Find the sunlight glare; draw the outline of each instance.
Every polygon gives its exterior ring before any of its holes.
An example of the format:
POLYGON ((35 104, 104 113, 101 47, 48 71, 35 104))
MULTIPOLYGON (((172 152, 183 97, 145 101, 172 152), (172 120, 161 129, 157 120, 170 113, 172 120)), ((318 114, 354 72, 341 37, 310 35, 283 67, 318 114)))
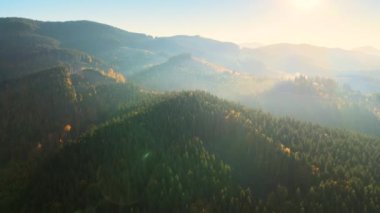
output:
POLYGON ((314 8, 320 4, 320 0, 292 0, 293 5, 298 8, 304 10, 310 10, 314 8))

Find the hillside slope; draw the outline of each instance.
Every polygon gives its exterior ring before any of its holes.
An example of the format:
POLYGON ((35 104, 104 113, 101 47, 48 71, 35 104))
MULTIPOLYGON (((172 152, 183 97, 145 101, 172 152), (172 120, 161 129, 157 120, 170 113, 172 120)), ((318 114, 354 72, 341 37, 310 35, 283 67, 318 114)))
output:
POLYGON ((357 91, 353 90, 347 85, 343 86, 331 79, 323 78, 308 78, 303 75, 292 80, 284 81, 277 84, 269 90, 264 92, 257 97, 257 101, 262 109, 279 116, 288 116, 305 121, 309 121, 323 125, 332 127, 343 128, 355 131, 359 131, 376 136, 380 136, 379 130, 380 126, 380 117, 378 113, 380 106, 373 96, 369 95, 365 95, 357 91))
POLYGON ((258 111, 253 111, 199 92, 186 92, 169 96, 126 111, 124 115, 96 128, 74 143, 65 146, 63 150, 42 165, 13 201, 19 209, 37 213, 42 210, 57 211, 146 211, 218 212, 269 212, 350 212, 375 212, 379 210, 380 180, 378 165, 379 161, 380 142, 371 138, 285 119, 277 119, 258 111))
POLYGON ((317 76, 318 75, 324 75, 330 77, 334 76, 343 72, 370 70, 378 69, 380 67, 379 56, 369 54, 358 51, 354 51, 335 48, 329 48, 321 47, 305 44, 301 44, 297 45, 293 44, 273 44, 275 45, 264 46, 254 49, 243 49, 243 54, 252 57, 266 65, 266 66, 272 70, 281 70, 290 73, 294 73, 298 72, 307 75, 317 76))
POLYGON ((84 131, 90 127, 106 120, 117 112, 117 110, 125 105, 132 105, 140 99, 149 94, 140 91, 137 87, 128 83, 118 82, 121 79, 115 73, 111 73, 111 77, 106 73, 102 73, 96 70, 84 70, 76 74, 72 74, 67 67, 58 67, 41 71, 15 80, 11 80, 0 83, 0 147, 0 166, 12 160, 27 160, 36 152, 49 153, 53 151, 70 139, 78 137, 84 131))
MULTIPOLYGON (((0 30, 5 33, 0 36, 4 57, 7 56, 14 60, 6 50, 14 49, 19 50, 36 42, 40 45, 32 45, 32 50, 40 56, 51 57, 48 61, 57 60, 67 62, 70 58, 76 61, 74 68, 81 65, 92 66, 109 66, 118 69, 128 75, 148 65, 152 65, 161 63, 173 56, 186 53, 213 63, 247 74, 274 75, 294 73, 298 72, 308 75, 324 75, 330 77, 351 72, 358 74, 364 71, 380 70, 379 55, 369 54, 365 51, 355 50, 348 50, 320 47, 309 45, 277 44, 251 49, 247 48, 241 49, 236 44, 218 41, 198 36, 188 36, 154 37, 139 33, 133 33, 107 25, 89 21, 46 22, 17 18, 0 18, 0 30)), ((41 60, 38 64, 40 69, 45 60, 41 60)))
POLYGON ((0 87, 0 108, 1 126, 0 143, 2 147, 1 152, 1 162, 3 163, 5 159, 13 159, 26 158, 29 156, 19 150, 30 150, 43 144, 45 145, 44 141, 55 138, 58 142, 59 135, 63 133, 63 129, 66 124, 71 124, 75 122, 73 117, 76 98, 76 94, 70 79, 68 70, 62 67, 40 72, 21 79, 11 81, 3 82, 0 87))
POLYGON ((214 64, 200 58, 195 57, 189 54, 182 54, 173 57, 164 63, 151 67, 131 76, 130 79, 138 84, 150 89, 164 91, 198 90, 202 90, 207 91, 217 96, 231 100, 239 100, 239 98, 252 95, 257 94, 269 88, 273 85, 273 81, 266 79, 245 75, 217 64, 214 64))
POLYGON ((0 31, 2 32, 0 35, 0 82, 25 76, 29 74, 35 73, 41 70, 65 64, 71 68, 71 71, 75 71, 79 70, 83 67, 96 67, 101 66, 100 61, 88 54, 78 50, 79 49, 70 49, 60 46, 60 41, 48 36, 40 34, 38 31, 40 28, 40 22, 24 19, 2 18, 0 20, 0 31))

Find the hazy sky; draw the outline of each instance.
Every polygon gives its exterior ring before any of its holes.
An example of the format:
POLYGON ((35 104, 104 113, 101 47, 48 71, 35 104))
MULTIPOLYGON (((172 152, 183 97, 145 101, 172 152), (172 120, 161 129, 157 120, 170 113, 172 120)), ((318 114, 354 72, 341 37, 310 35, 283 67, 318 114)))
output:
POLYGON ((368 45, 380 48, 380 0, 133 0, 60 0, 0 0, 0 17, 6 17, 13 16, 52 21, 77 20, 92 20, 112 25, 129 31, 146 33, 155 36, 164 36, 181 34, 192 35, 198 35, 237 43, 256 42, 264 44, 269 44, 282 42, 293 43, 307 43, 324 46, 349 48, 368 45))

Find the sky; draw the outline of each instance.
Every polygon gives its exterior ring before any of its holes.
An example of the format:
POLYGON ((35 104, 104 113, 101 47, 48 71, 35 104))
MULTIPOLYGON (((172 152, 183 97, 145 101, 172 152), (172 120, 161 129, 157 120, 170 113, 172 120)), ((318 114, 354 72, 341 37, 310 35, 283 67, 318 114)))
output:
POLYGON ((112 25, 133 32, 138 32, 156 36, 189 35, 198 35, 224 41, 229 41, 237 43, 257 43, 265 45, 277 43, 306 43, 320 46, 337 47, 348 49, 363 46, 372 46, 380 49, 380 0, 374 0, 133 0, 25 0, 0 0, 0 17, 22 17, 45 21, 90 20, 112 25))

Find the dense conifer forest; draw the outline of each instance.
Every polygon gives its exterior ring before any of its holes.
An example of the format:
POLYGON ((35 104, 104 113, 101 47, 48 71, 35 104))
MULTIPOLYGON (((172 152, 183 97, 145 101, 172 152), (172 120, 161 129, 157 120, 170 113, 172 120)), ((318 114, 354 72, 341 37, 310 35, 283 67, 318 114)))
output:
MULTIPOLYGON (((230 69, 225 69, 189 54, 178 54, 195 44, 209 44, 211 49, 236 53, 235 45, 195 37, 153 38, 145 35, 132 33, 91 22, 40 22, 23 19, 0 19, 0 37, 0 212, 225 212, 297 212, 301 213, 344 212, 380 213, 380 140, 378 136, 379 94, 363 95, 350 89, 345 89, 330 79, 298 77, 292 81, 283 81, 259 96, 267 104, 274 101, 280 112, 285 106, 294 111, 296 99, 302 96, 312 99, 316 110, 325 110, 322 114, 332 116, 321 118, 305 104, 297 107, 302 112, 309 111, 314 120, 320 119, 330 127, 285 116, 276 116, 244 102, 238 103, 214 95, 230 89, 226 86, 247 78, 230 69), (196 90, 160 90, 161 79, 171 75, 172 70, 179 70, 174 77, 166 79, 164 87, 176 80, 175 84, 196 90), (155 88, 138 84, 148 80, 155 88), (348 129, 336 128, 343 121, 348 129), (127 52, 124 59, 115 56, 127 52), (168 52, 160 52, 164 46, 169 48, 168 52), (212 82, 219 87, 208 86, 207 82, 212 82), (155 61, 160 65, 147 66, 155 61), (134 72, 139 68, 143 68, 139 74, 134 72), (353 117, 338 118, 349 114, 353 117), (198 90, 200 81, 204 87, 198 90), (125 68, 130 63, 131 71, 125 68), (81 31, 80 36, 72 36, 81 31)), ((216 60, 217 56, 204 54, 205 58, 216 60)), ((220 54, 218 60, 226 56, 220 54)))
MULTIPOLYGON (((59 103, 53 112, 56 118, 68 118, 68 115, 82 118, 81 123, 92 117, 98 125, 76 130, 80 125, 61 120, 48 119, 49 113, 38 116, 42 121, 45 115, 49 125, 30 125, 24 116, 17 118, 19 128, 32 127, 29 138, 36 138, 39 143, 30 143, 23 136, 16 140, 17 132, 7 131, 13 139, 9 146, 17 146, 16 152, 23 148, 23 153, 28 153, 28 162, 14 156, 1 168, 1 208, 5 211, 13 209, 23 212, 89 212, 114 211, 149 212, 153 211, 208 212, 337 212, 379 212, 380 182, 379 160, 380 142, 376 139, 355 133, 300 122, 287 118, 276 118, 268 114, 226 101, 201 91, 160 94, 143 92, 128 83, 101 83, 90 90, 83 77, 66 75, 63 67, 41 73, 27 80, 51 77, 62 84, 56 90, 69 100, 73 112, 60 112, 71 107, 59 103), (54 132, 61 137, 45 138, 43 132, 54 132), (119 109, 111 108, 111 103, 124 103, 119 109), (65 129, 65 123, 72 125, 72 129, 65 129), (87 112, 89 107, 97 112, 87 112), (76 81, 68 83, 74 76, 76 81)), ((41 102, 34 103, 23 97, 23 102, 40 109, 41 102)), ((18 94, 7 94, 14 98, 18 94)), ((16 81, 8 85, 17 85, 16 81)))

